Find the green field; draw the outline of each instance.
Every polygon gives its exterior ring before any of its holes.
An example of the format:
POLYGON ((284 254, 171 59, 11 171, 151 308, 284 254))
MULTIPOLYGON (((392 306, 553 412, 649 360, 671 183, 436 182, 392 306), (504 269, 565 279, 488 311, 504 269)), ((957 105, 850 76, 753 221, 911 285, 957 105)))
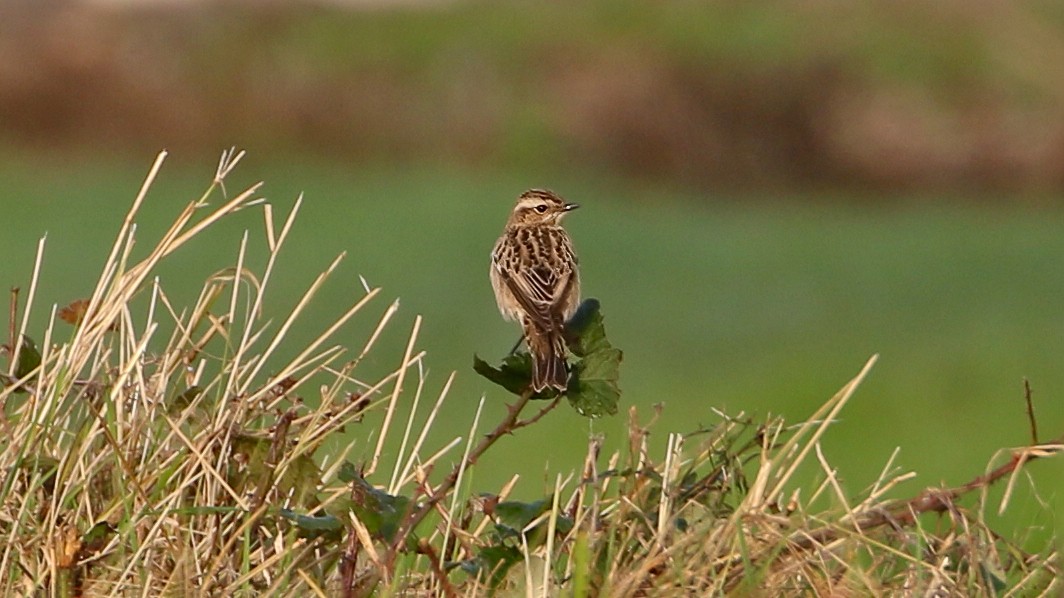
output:
MULTIPOLYGON (((548 415, 548 422, 510 437, 477 471, 476 490, 494 490, 514 473, 523 475, 518 494, 532 497, 581 463, 589 429, 607 437, 607 447, 619 447, 625 438, 623 412, 636 405, 645 420, 659 402, 665 408, 653 438, 659 455, 669 432, 687 432, 716 423, 711 408, 798 420, 810 414, 878 352, 881 359, 822 446, 851 492, 874 481, 895 447, 901 448, 895 465, 920 473, 898 495, 914 494, 927 485, 963 483, 983 471, 994 450, 1030 442, 1022 395, 1022 378, 1032 380, 1043 441, 1063 431, 1064 355, 1064 213, 998 198, 981 205, 915 197, 843 202, 844 198, 702 197, 604 178, 413 169, 354 169, 350 165, 276 163, 252 154, 226 183, 232 195, 242 181, 266 180, 264 195, 283 213, 302 190, 306 200, 271 287, 269 310, 284 315, 337 253, 348 252, 340 274, 317 296, 312 315, 288 337, 292 355, 362 294, 359 275, 384 290, 375 314, 399 297, 401 309, 382 342, 356 373, 369 380, 398 365, 415 315, 424 316, 418 346, 428 351, 425 400, 435 397, 453 369, 458 373, 434 441, 466 434, 480 396, 488 396, 487 422, 496 419, 508 397, 470 370, 472 355, 501 358, 516 338, 517 329, 498 317, 487 278, 488 253, 516 194, 528 186, 549 186, 585 207, 568 220, 582 262, 585 295, 600 298, 612 342, 624 350, 622 415, 589 424, 566 407, 548 415)), ((47 232, 47 248, 30 333, 44 330, 51 306, 88 295, 150 159, 142 164, 38 163, 9 158, 0 167, 3 184, 0 284, 27 287, 37 240, 47 232)), ((243 229, 252 229, 252 254, 262 261, 261 213, 249 211, 241 221, 227 223, 184 251, 162 273, 162 283, 177 304, 193 300, 206 276, 233 263, 243 229)), ((213 157, 173 157, 152 190, 138 234, 142 242, 156 238, 186 202, 200 195, 213 174, 213 157)), ((1044 515, 1036 515, 1027 485, 1020 484, 1011 516, 1017 526, 1046 525, 1044 515)), ((1064 487, 1059 462, 1031 468, 1045 498, 1064 487)), ((340 338, 357 351, 376 319, 357 320, 340 338)), ((368 437, 372 421, 350 433, 368 437)))

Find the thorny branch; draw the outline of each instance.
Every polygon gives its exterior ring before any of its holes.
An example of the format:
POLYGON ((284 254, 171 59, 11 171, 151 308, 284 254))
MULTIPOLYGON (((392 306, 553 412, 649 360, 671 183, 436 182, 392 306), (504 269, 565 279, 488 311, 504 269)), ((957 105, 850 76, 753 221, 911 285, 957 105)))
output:
MULTIPOLYGON (((956 501, 968 493, 984 489, 1017 472, 1025 465, 1038 459, 1064 453, 1064 435, 1048 443, 1024 447, 1014 450, 1008 462, 985 474, 977 476, 965 484, 951 488, 927 488, 914 497, 869 512, 857 518, 852 525, 863 532, 887 525, 897 528, 912 526, 923 513, 942 513, 952 510, 956 501)), ((796 551, 810 551, 835 541, 849 532, 842 531, 836 526, 826 526, 819 529, 803 532, 791 538, 790 547, 796 551)), ((730 570, 728 588, 742 580, 745 568, 741 566, 730 570)))
MULTIPOLYGON (((1016 474, 1026 465, 1035 460, 1064 453, 1064 434, 1048 443, 1039 443, 1030 385, 1028 380, 1024 379, 1024 394, 1032 444, 1012 451, 1010 459, 990 472, 977 476, 965 484, 951 488, 927 488, 912 498, 885 504, 856 517, 852 525, 862 533, 888 525, 898 529, 914 525, 921 514, 928 513, 942 513, 954 510, 956 501, 968 493, 984 490, 1002 479, 1016 474)), ((793 534, 789 544, 792 551, 811 551, 840 539, 850 532, 837 526, 825 526, 818 529, 793 534)), ((725 587, 732 588, 743 579, 748 564, 740 564, 729 570, 725 587)))
POLYGON ((496 442, 502 437, 524 427, 534 424, 558 405, 561 396, 556 398, 532 417, 522 420, 518 418, 532 396, 532 390, 526 390, 513 405, 509 405, 507 414, 494 430, 488 433, 464 460, 455 465, 441 484, 432 492, 430 496, 413 510, 396 533, 385 561, 390 564, 401 550, 410 534, 451 490, 456 484, 463 470, 476 464, 477 460, 496 442))
POLYGON ((438 555, 430 544, 423 539, 418 542, 417 552, 424 555, 428 558, 432 572, 439 582, 442 595, 447 598, 455 598, 459 595, 456 589, 450 581, 438 555))

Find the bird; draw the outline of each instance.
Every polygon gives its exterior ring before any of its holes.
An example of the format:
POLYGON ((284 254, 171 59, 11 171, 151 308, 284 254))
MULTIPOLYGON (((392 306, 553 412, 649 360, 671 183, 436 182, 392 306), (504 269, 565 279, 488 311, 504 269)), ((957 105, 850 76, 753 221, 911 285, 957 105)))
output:
POLYGON ((491 258, 490 277, 497 304, 504 319, 519 321, 532 359, 532 390, 537 393, 549 388, 563 392, 567 389, 568 375, 564 330, 565 322, 572 316, 580 301, 580 281, 577 258, 570 237, 561 224, 562 219, 580 205, 568 202, 554 192, 543 189, 531 189, 520 194, 508 219, 504 231, 495 244, 491 258))

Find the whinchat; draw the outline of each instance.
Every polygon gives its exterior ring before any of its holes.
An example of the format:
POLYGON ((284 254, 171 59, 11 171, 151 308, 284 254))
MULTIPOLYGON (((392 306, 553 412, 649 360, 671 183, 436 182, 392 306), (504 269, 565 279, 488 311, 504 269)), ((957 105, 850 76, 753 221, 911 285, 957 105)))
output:
POLYGON ((577 308, 580 298, 580 285, 577 259, 569 236, 561 225, 561 221, 567 213, 579 207, 548 190, 532 189, 521 194, 493 251, 490 276, 498 306, 505 320, 519 320, 532 358, 532 388, 536 393, 550 387, 563 392, 567 386, 568 374, 564 325, 577 308))

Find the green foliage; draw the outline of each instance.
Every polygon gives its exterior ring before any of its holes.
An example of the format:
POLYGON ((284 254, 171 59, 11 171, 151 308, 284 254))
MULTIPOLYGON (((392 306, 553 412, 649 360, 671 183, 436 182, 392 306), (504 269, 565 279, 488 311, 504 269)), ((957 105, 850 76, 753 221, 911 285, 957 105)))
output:
POLYGON ((248 434, 235 434, 233 440, 233 455, 238 459, 230 466, 230 484, 240 492, 267 487, 273 487, 292 498, 293 504, 306 508, 314 507, 317 502, 316 496, 321 475, 319 470, 311 455, 301 455, 294 458, 281 476, 275 480, 275 469, 281 453, 274 448, 275 439, 263 436, 256 436, 248 434))
POLYGON ((496 529, 501 531, 505 536, 520 534, 525 527, 550 509, 552 502, 552 497, 548 496, 547 498, 531 502, 510 501, 497 503, 494 508, 488 511, 494 518, 496 525, 496 529))
MULTIPOLYGON (((531 355, 523 351, 509 355, 503 359, 499 368, 495 368, 474 354, 473 370, 482 376, 513 394, 520 395, 529 389, 532 369, 531 355)), ((558 395, 553 389, 546 389, 533 395, 531 399, 551 399, 558 395)))
MULTIPOLYGON (((42 357, 34 341, 28 336, 23 335, 21 338, 20 349, 18 353, 18 360, 15 364, 14 371, 14 379, 8 380, 8 376, 0 375, 0 381, 5 382, 3 386, 13 385, 21 380, 25 384, 29 382, 26 378, 40 366, 42 357)), ((24 395, 27 391, 24 385, 17 388, 14 392, 24 395)))
POLYGON ((318 515, 305 515, 286 508, 279 511, 280 515, 294 524, 299 531, 302 538, 314 538, 325 536, 335 542, 340 540, 346 528, 342 520, 330 514, 318 515))
MULTIPOLYGON (((530 502, 514 501, 508 501, 500 502, 491 509, 486 509, 486 513, 490 515, 495 523, 495 529, 498 539, 503 541, 513 538, 522 538, 529 547, 538 547, 545 541, 548 524, 545 517, 529 530, 529 525, 541 518, 550 511, 554 498, 552 494, 542 499, 530 502)), ((556 532, 565 535, 573 528, 573 522, 569 517, 558 516, 555 522, 556 532)))
POLYGON ((15 368, 15 374, 18 379, 24 379, 40 366, 42 357, 35 342, 28 336, 23 336, 21 342, 21 348, 19 352, 19 358, 15 368))
POLYGON ((115 535, 117 531, 116 527, 107 521, 101 521, 92 526, 83 536, 81 540, 82 545, 81 549, 84 554, 94 554, 102 550, 115 535))
POLYGON ((491 544, 486 546, 479 548, 477 558, 463 561, 454 565, 475 576, 485 576, 488 580, 489 587, 494 591, 503 583, 511 567, 521 562, 524 557, 520 547, 504 544, 491 544))
MULTIPOLYGON (((583 302, 567 325, 566 332, 570 350, 579 358, 571 367, 571 376, 565 393, 570 403, 577 412, 585 417, 592 418, 616 414, 620 397, 618 382, 622 352, 611 345, 607 339, 599 302, 595 299, 588 299, 583 302)), ((473 367, 477 373, 514 394, 520 395, 528 390, 531 378, 531 356, 526 352, 519 352, 505 357, 497 369, 475 355, 473 367)), ((532 395, 532 399, 553 399, 559 394, 551 388, 532 395)))
POLYGON ((202 388, 194 385, 188 388, 176 396, 170 401, 170 405, 168 411, 173 414, 182 412, 190 406, 194 401, 198 397, 202 394, 202 388))
POLYGON ((580 358, 574 365, 566 394, 570 403, 580 414, 590 418, 616 414, 620 397, 618 382, 622 352, 611 345, 606 337, 604 324, 598 300, 588 298, 581 306, 570 323, 569 332, 573 339, 570 345, 572 352, 580 358))
POLYGON ((349 484, 351 491, 350 499, 339 504, 347 506, 358 518, 372 536, 390 543, 395 539, 395 535, 406 517, 410 515, 410 501, 409 497, 392 495, 378 489, 366 481, 352 464, 346 462, 340 472, 339 479, 349 484))
MULTIPOLYGON (((526 550, 535 550, 545 543, 549 525, 548 519, 553 502, 553 496, 532 502, 512 501, 497 502, 498 496, 483 496, 481 500, 484 512, 494 523, 493 532, 486 537, 486 542, 478 547, 476 557, 452 564, 473 575, 486 576, 491 589, 495 590, 501 585, 511 567, 523 561, 526 550)), ((558 538, 564 538, 575 526, 569 517, 557 516, 555 522, 555 532, 558 538)))

